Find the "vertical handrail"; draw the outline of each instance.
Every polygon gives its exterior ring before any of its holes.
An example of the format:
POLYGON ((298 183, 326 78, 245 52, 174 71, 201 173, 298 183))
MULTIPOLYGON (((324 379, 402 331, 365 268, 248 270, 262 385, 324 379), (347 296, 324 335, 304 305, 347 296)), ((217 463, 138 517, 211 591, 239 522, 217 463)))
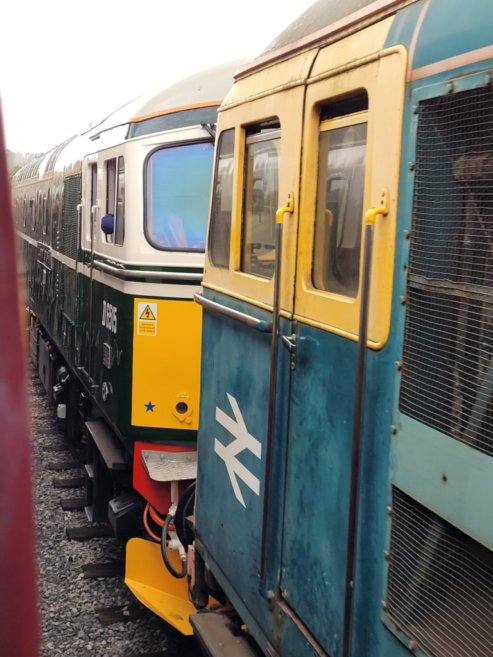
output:
POLYGON ((271 346, 268 410, 268 417, 265 456, 264 485, 263 508, 259 571, 260 579, 264 578, 266 568, 267 542, 266 538, 269 519, 270 475, 272 456, 272 445, 274 432, 276 404, 277 384, 280 312, 280 293, 282 258, 282 242, 284 217, 286 213, 292 214, 294 210, 294 194, 289 192, 287 205, 278 209, 276 213, 275 258, 272 329, 271 346))
POLYGON ((389 210, 388 192, 385 188, 381 193, 380 205, 367 211, 364 218, 364 244, 362 281, 359 322, 359 337, 356 367, 355 398, 354 406, 351 463, 351 474, 348 519, 347 547, 343 634, 342 657, 350 657, 352 631, 354 586, 356 570, 356 554, 359 501, 360 468, 363 418, 367 346, 369 315, 371 279, 371 262, 372 256, 374 224, 378 215, 386 216, 389 210))

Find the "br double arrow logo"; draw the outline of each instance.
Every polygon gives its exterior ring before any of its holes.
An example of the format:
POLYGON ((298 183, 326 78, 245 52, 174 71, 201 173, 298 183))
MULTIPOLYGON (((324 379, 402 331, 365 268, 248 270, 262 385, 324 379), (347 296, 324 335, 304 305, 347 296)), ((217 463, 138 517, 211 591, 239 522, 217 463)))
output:
POLYGON ((262 444, 248 432, 246 425, 236 399, 231 395, 226 393, 234 416, 234 420, 218 407, 216 407, 216 419, 218 423, 234 436, 234 440, 226 446, 215 437, 214 450, 224 462, 232 485, 235 496, 242 505, 247 508, 239 486, 238 479, 242 480, 258 497, 260 490, 260 481, 236 457, 245 450, 252 452, 257 458, 261 459, 262 444))

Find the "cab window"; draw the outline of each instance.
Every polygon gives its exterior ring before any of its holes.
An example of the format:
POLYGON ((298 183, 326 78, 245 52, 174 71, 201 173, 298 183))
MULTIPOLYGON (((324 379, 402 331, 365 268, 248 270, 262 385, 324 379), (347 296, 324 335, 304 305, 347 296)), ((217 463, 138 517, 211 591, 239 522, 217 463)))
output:
POLYGON ((156 248, 165 250, 194 251, 204 252, 205 248, 205 240, 208 216, 214 145, 207 142, 158 149, 149 156, 146 166, 146 200, 145 231, 148 241, 156 248))
POLYGON ((116 171, 116 157, 106 161, 105 163, 106 179, 106 192, 105 215, 113 217, 113 223, 111 231, 105 231, 105 240, 109 243, 114 243, 114 227, 115 205, 115 193, 116 171))
POLYGON ((122 245, 124 240, 124 229, 125 207, 125 172, 124 159, 121 155, 118 159, 116 186, 116 197, 115 220, 115 244, 122 245))
POLYGON ((247 131, 245 159, 245 167, 243 201, 243 223, 241 257, 241 271, 265 278, 271 278, 274 272, 275 262, 275 215, 279 205, 279 172, 280 130, 276 127, 262 125, 247 131))
POLYGON ((125 173, 124 158, 120 156, 105 161, 106 182, 105 225, 103 229, 106 242, 111 244, 122 245, 124 240, 124 221, 125 199, 125 173))
POLYGON ((216 266, 223 267, 229 267, 232 208, 233 179, 234 165, 234 129, 230 129, 221 133, 218 141, 216 167, 213 190, 211 216, 211 221, 208 245, 210 261, 216 266))

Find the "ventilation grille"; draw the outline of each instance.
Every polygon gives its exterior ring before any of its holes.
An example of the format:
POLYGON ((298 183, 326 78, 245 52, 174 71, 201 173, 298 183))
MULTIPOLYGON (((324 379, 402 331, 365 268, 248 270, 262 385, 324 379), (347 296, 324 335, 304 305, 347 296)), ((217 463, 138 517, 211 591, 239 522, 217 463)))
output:
POLYGON ((62 223, 62 236, 60 248, 61 252, 70 257, 75 259, 77 257, 78 237, 78 215, 77 206, 81 201, 81 175, 78 174, 65 179, 64 186, 63 210, 62 223))
POLYGON ((491 657, 493 653, 493 553, 468 537, 397 489, 394 489, 388 588, 387 595, 387 612, 394 622, 416 642, 417 646, 434 657, 491 657))
POLYGON ((420 102, 416 154, 416 166, 411 247, 408 280, 408 307, 405 336, 400 407, 403 412, 448 435, 493 456, 493 108, 493 89, 488 87, 420 102))
POLYGON ((63 273, 63 311, 70 320, 74 322, 76 321, 77 301, 77 280, 75 271, 67 267, 63 267, 62 271, 63 273))

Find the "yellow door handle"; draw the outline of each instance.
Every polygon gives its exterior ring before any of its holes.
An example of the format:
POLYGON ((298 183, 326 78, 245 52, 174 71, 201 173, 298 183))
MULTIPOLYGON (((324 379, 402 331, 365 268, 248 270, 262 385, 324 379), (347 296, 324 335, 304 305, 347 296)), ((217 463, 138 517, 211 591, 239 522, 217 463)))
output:
POLYGON ((289 192, 287 205, 279 208, 276 212, 276 224, 283 224, 284 218, 285 213, 293 214, 294 210, 294 194, 291 192, 289 192))
POLYGON ((380 199, 380 204, 373 208, 367 210, 364 217, 364 221, 365 225, 374 225, 377 216, 380 215, 386 216, 389 212, 389 192, 387 188, 383 188, 380 199))

